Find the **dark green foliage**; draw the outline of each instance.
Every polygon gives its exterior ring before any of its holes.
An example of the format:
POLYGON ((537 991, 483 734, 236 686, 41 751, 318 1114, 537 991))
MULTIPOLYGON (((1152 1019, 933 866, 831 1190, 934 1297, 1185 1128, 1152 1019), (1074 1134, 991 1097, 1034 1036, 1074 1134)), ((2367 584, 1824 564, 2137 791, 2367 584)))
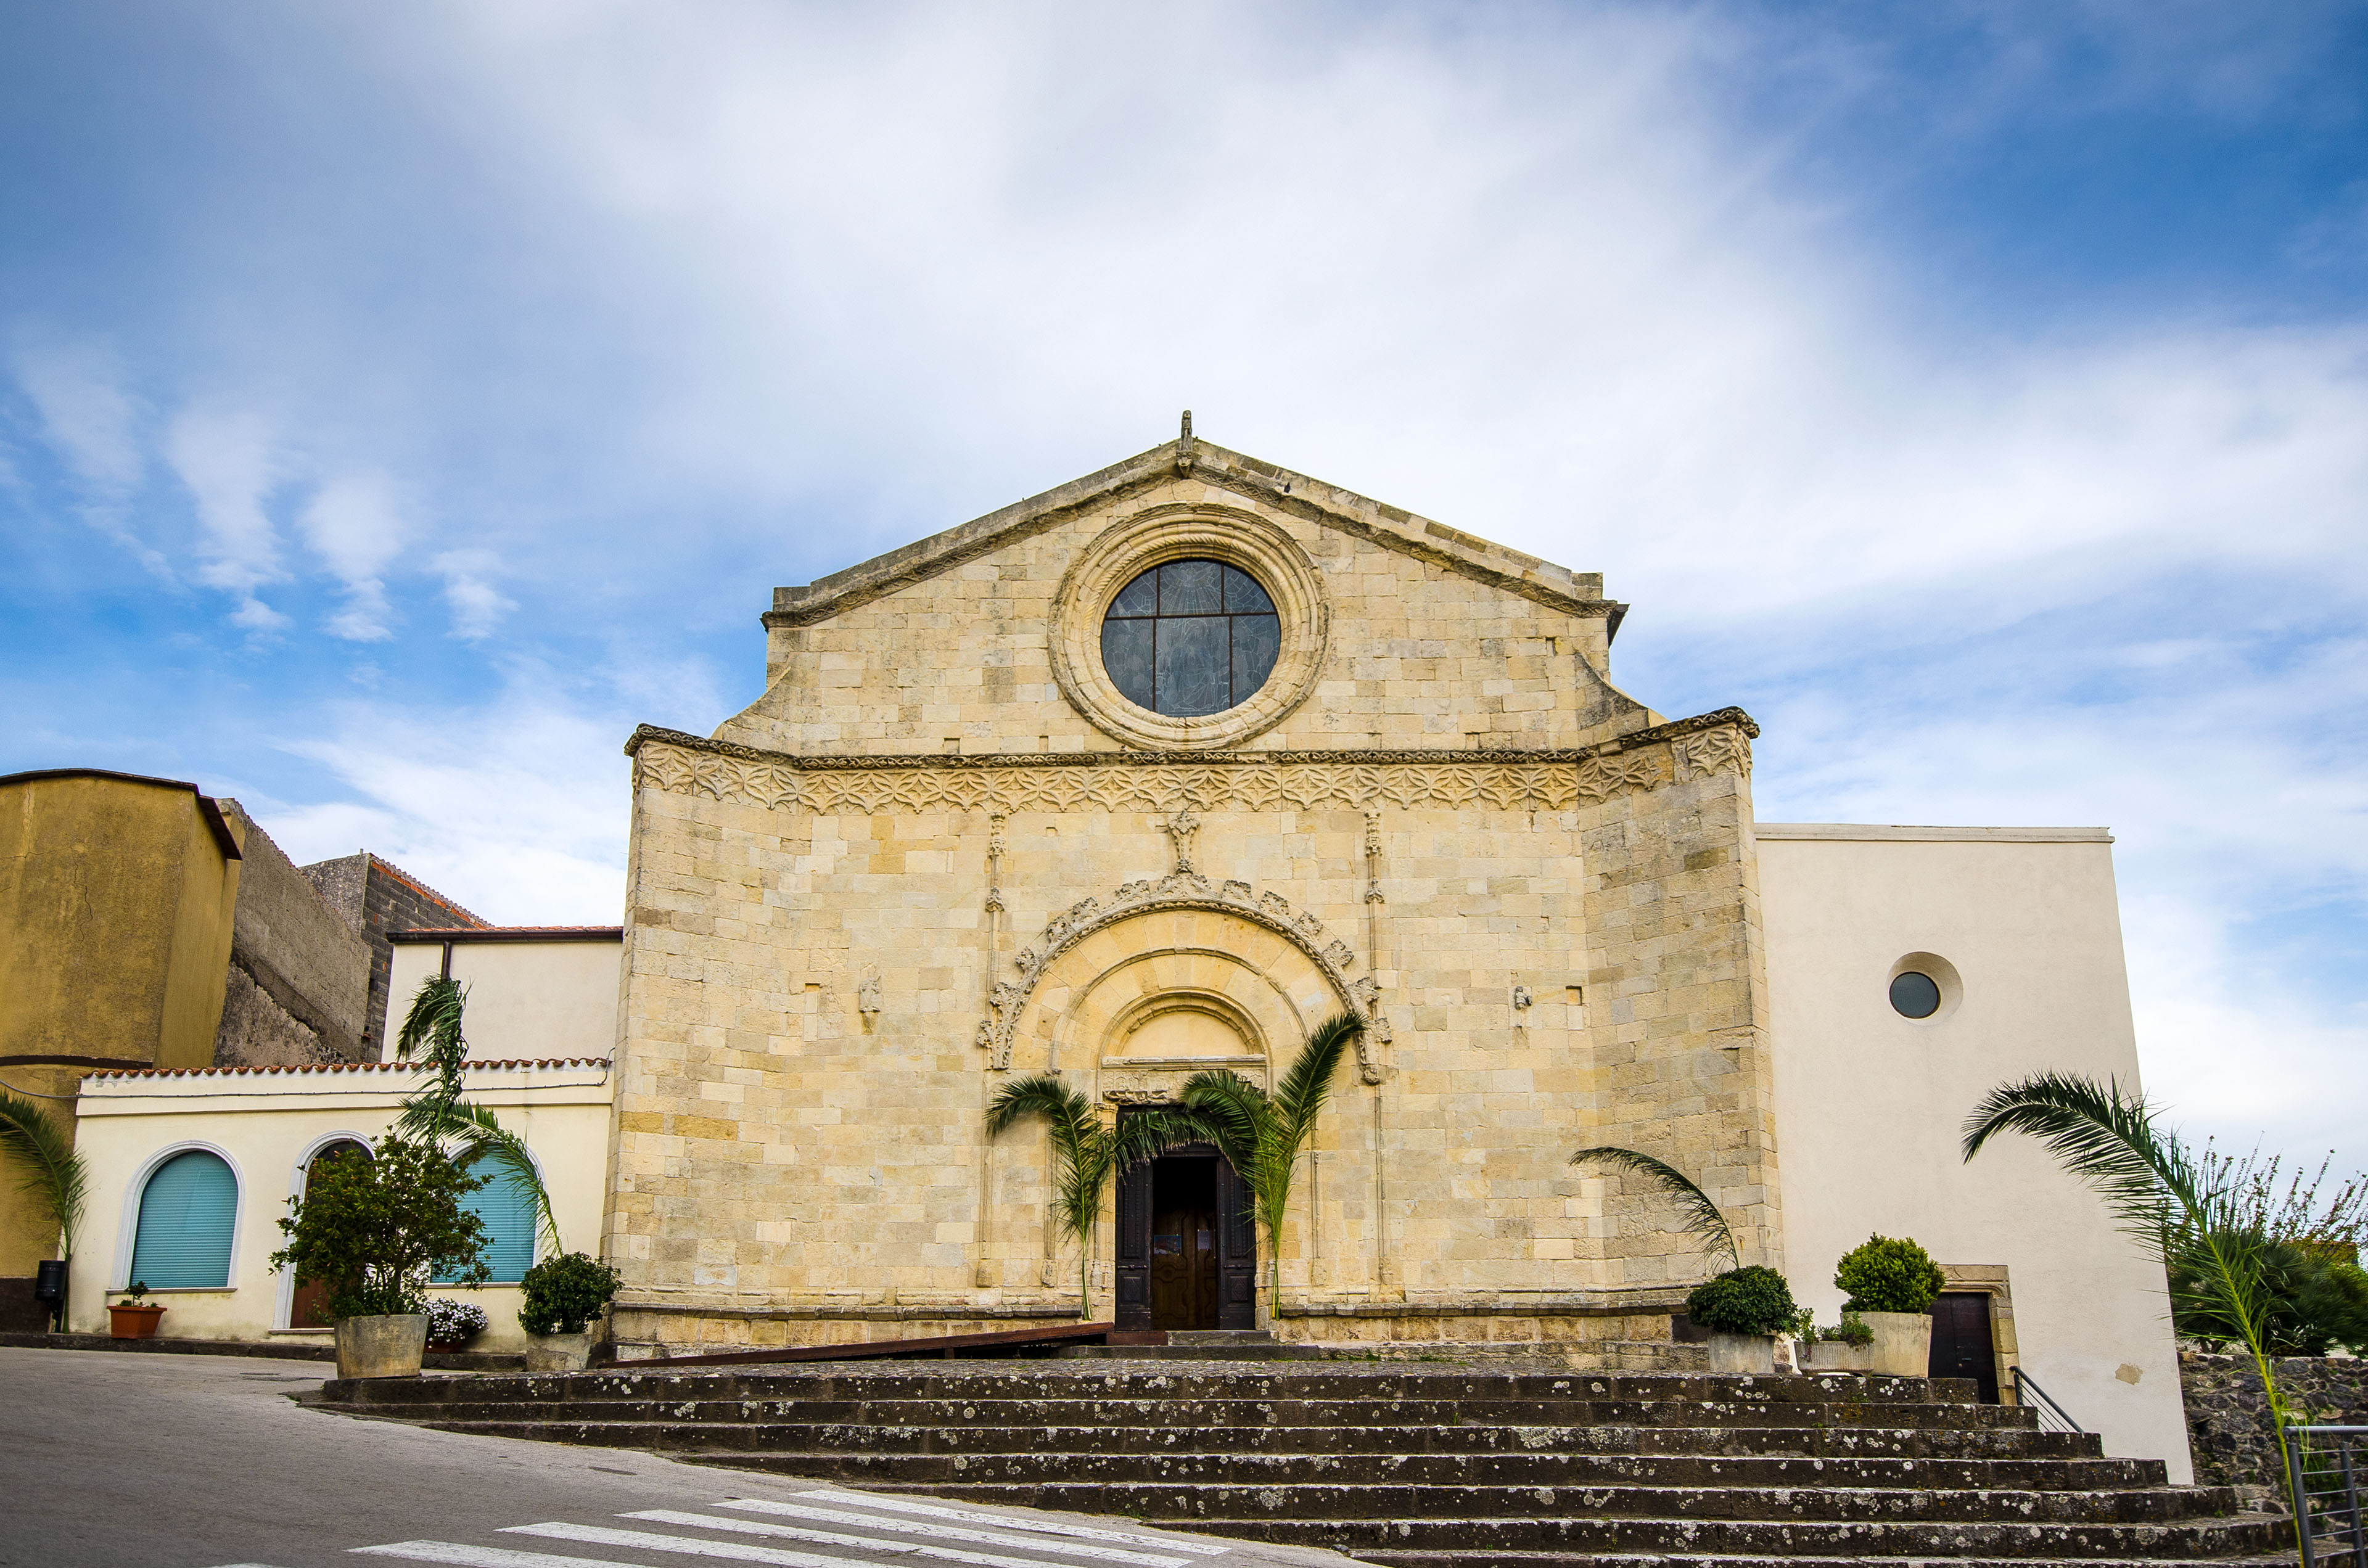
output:
POLYGON ((1817 1336, 1820 1340, 1860 1346, 1871 1345, 1874 1337, 1873 1328, 1854 1312, 1845 1310, 1838 1324, 1817 1330, 1817 1336))
POLYGON ((1687 1313, 1694 1325, 1715 1332, 1748 1335, 1775 1335, 1788 1332, 1793 1326, 1799 1310, 1782 1274, 1762 1266, 1752 1266, 1725 1272, 1696 1288, 1686 1300, 1687 1313))
MULTIPOLYGON (((2272 1355, 2324 1356, 2337 1345, 2357 1352, 2368 1349, 2368 1276, 2356 1264, 2292 1242, 2261 1243, 2257 1255, 2262 1299, 2261 1325, 2272 1355)), ((2222 1293, 2212 1288, 2210 1260, 2192 1246, 2175 1256, 2168 1271, 2176 1332, 2216 1350, 2227 1343, 2244 1341, 2243 1326, 2226 1306, 2222 1293)))
POLYGON ((457 1167, 433 1142, 388 1134, 369 1157, 338 1159, 319 1163, 279 1226, 290 1240, 270 1261, 275 1269, 291 1269, 298 1286, 320 1280, 328 1286, 327 1312, 331 1319, 422 1312, 430 1266, 442 1269, 451 1283, 481 1284, 489 1273, 482 1258, 487 1241, 483 1221, 464 1209, 462 1199, 484 1183, 457 1167))
POLYGON ((530 1335, 578 1334, 601 1314, 619 1288, 619 1277, 613 1268, 578 1251, 552 1257, 529 1269, 522 1280, 526 1301, 518 1316, 522 1327, 530 1335))
POLYGON ((17 1169, 19 1190, 46 1210, 58 1233, 61 1257, 72 1257, 75 1234, 86 1197, 87 1175, 83 1160, 74 1150, 71 1116, 56 1120, 29 1099, 0 1090, 0 1151, 17 1169))
POLYGON ((1873 1233, 1869 1240, 1843 1256, 1838 1264, 1834 1284, 1850 1294, 1844 1311, 1908 1313, 1929 1312, 1932 1301, 1945 1287, 1945 1274, 1924 1249, 1912 1240, 1888 1238, 1873 1233))

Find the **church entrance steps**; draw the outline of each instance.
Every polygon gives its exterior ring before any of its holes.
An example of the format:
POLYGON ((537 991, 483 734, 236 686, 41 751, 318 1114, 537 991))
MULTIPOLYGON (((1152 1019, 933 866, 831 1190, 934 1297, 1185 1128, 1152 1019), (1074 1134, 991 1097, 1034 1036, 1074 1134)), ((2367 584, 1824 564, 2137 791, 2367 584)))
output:
POLYGON ((2275 1556, 2291 1532, 2280 1518, 2247 1514, 2231 1488, 2168 1486, 2159 1461, 2106 1459, 2094 1435, 2040 1432, 2031 1411, 1973 1403, 1968 1383, 1845 1374, 1768 1378, 1346 1363, 1008 1361, 734 1368, 677 1373, 626 1369, 560 1377, 432 1378, 324 1385, 322 1403, 339 1409, 485 1435, 661 1450, 725 1466, 967 1501, 1113 1515, 1281 1545, 1328 1548, 1406 1568, 1531 1568, 1630 1563, 2019 1562, 2237 1562, 2275 1556))

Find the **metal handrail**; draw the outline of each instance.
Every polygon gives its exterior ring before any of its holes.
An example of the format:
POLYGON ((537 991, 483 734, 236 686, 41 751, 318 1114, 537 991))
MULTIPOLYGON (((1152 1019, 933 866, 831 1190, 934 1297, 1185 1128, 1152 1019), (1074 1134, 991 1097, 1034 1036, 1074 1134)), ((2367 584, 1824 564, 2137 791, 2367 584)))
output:
MULTIPOLYGON (((2077 1434, 2086 1430, 2020 1366, 2009 1369, 2018 1404, 2038 1410, 2040 1429, 2077 1434)), ((2368 1568, 2368 1563, 2363 1563, 2361 1568, 2368 1568)))
POLYGON ((2354 1568, 2368 1568, 2368 1528, 2363 1528, 2359 1467, 2353 1451, 2368 1436, 2368 1426, 2289 1426, 2285 1429, 2290 1486, 2296 1517, 2296 1534, 2303 1568, 2314 1568, 2320 1558, 2351 1557, 2354 1568))

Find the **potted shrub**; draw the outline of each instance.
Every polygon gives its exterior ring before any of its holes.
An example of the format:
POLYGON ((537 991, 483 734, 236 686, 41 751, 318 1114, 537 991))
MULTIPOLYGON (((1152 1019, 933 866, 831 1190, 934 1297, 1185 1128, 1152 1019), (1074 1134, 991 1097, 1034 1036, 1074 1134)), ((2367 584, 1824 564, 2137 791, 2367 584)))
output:
POLYGON ((147 1289, 143 1282, 134 1281, 122 1301, 109 1305, 110 1336, 116 1338, 143 1338, 155 1336, 160 1319, 167 1309, 164 1305, 144 1301, 147 1289))
POLYGON ((1844 1311, 1838 1324, 1816 1328, 1812 1340, 1804 1343, 1811 1365, 1804 1370, 1827 1371, 1873 1371, 1873 1332, 1857 1312, 1844 1311))
POLYGON ((581 1369, 587 1364, 591 1339, 589 1325, 599 1317, 617 1291, 619 1281, 615 1269, 577 1251, 552 1257, 528 1270, 522 1281, 526 1300, 518 1322, 529 1335, 528 1364, 529 1372, 563 1372, 581 1369))
POLYGON ((1945 1275, 1926 1251, 1912 1240, 1888 1238, 1876 1234, 1839 1260, 1834 1284, 1850 1294, 1844 1311, 1857 1314, 1872 1335, 1872 1370, 1879 1373, 1923 1377, 1930 1371, 1930 1303, 1945 1285, 1945 1275))
POLYGON ((312 1176, 302 1196, 290 1199, 290 1216, 279 1221, 289 1244, 270 1259, 275 1269, 291 1269, 298 1286, 318 1280, 327 1285, 326 1312, 334 1324, 340 1379, 416 1376, 428 1337, 424 1287, 432 1267, 454 1284, 482 1283, 489 1274, 482 1259, 487 1241, 483 1221, 464 1208, 461 1200, 484 1182, 459 1168, 431 1142, 391 1134, 380 1141, 370 1159, 329 1161, 312 1176))
POLYGON ((1782 1275, 1766 1267, 1753 1266, 1728 1271, 1696 1288, 1687 1298, 1686 1310, 1692 1324, 1710 1332, 1709 1354, 1712 1371, 1769 1375, 1776 1369, 1776 1336, 1794 1331, 1799 1311, 1782 1275))
POLYGON ((426 1302, 427 1350, 441 1352, 462 1350, 468 1343, 489 1327, 489 1319, 483 1308, 472 1303, 449 1299, 437 1299, 426 1302))

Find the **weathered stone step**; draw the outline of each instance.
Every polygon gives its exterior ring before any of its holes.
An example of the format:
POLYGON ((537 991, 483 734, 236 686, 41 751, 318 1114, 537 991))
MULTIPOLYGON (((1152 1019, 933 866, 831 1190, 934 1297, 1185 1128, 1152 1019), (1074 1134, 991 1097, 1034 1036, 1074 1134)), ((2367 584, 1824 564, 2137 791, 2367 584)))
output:
MULTIPOLYGON (((1386 1568, 2061 1568, 2058 1558, 2031 1558, 1833 1556, 1781 1556, 1652 1554, 1372 1550, 1359 1552, 1359 1560, 1386 1568)), ((2175 1568, 2185 1562, 2214 1568, 2294 1568, 2295 1558, 2290 1551, 2262 1556, 2132 1559, 2101 1558, 2084 1560, 2084 1568, 2175 1568)))
POLYGON ((1110 1399, 1352 1400, 1357 1402, 1573 1399, 1800 1403, 1855 1403, 1966 1404, 1975 1398, 1972 1384, 1960 1381, 1835 1373, 1808 1378, 1659 1373, 1538 1373, 1276 1368, 1226 1364, 1168 1366, 1039 1361, 1014 1371, 1012 1362, 759 1367, 686 1372, 616 1370, 541 1376, 498 1375, 325 1383, 322 1396, 329 1403, 438 1403, 455 1400, 541 1400, 948 1399, 985 1400, 1110 1399))
POLYGON ((419 1423, 440 1430, 540 1441, 700 1454, 743 1466, 792 1472, 832 1454, 928 1455, 968 1460, 1003 1454, 1049 1466, 1063 1455, 1131 1451, 1148 1454, 1212 1455, 1235 1452, 1370 1454, 1417 1451, 1451 1455, 1562 1450, 1605 1455, 1774 1457, 1803 1461, 2021 1461, 2040 1464, 2102 1460, 2096 1436, 2007 1430, 1960 1432, 1761 1431, 1766 1447, 1754 1450, 1720 1429, 1478 1427, 917 1427, 754 1423, 449 1420, 440 1417, 419 1423))
POLYGON ((1088 1506, 1134 1516, 1153 1524, 1190 1524, 1212 1533, 1368 1555, 1376 1551, 1429 1551, 1469 1562, 1474 1553, 1510 1551, 1595 1556, 1603 1554, 1755 1557, 1981 1558, 2200 1560, 2273 1555, 2289 1537, 2285 1521, 2262 1515, 2154 1523, 2106 1523, 1991 1520, 1775 1520, 1581 1514, 1308 1517, 1298 1489, 1281 1489, 1258 1514, 1223 1512, 1190 1488, 1070 1487, 1053 1484, 1035 1487, 963 1486, 930 1488, 935 1494, 974 1501, 1080 1511, 1088 1506))
MULTIPOLYGON (((1953 1524, 2172 1525, 2233 1514, 2237 1500, 2231 1489, 2157 1487, 2095 1490, 1952 1490, 1896 1487, 1678 1487, 1616 1484, 1563 1487, 1328 1482, 1277 1477, 1262 1484, 1108 1482, 1065 1472, 1058 1478, 1000 1482, 969 1480, 931 1486, 975 1497, 995 1487, 1029 1490, 1038 1500, 1030 1506, 1072 1508, 1097 1499, 1105 1512, 1139 1515, 1146 1519, 1348 1521, 1418 1521, 1478 1515, 1499 1518, 1524 1516, 1550 1523, 1568 1518, 1843 1524, 1953 1524)), ((905 1484, 882 1479, 874 1485, 905 1484)))
POLYGON ((2036 1428, 2034 1413, 2011 1407, 1832 1403, 1827 1404, 1534 1400, 1391 1401, 1178 1400, 926 1400, 554 1401, 453 1401, 440 1407, 357 1401, 350 1409, 422 1419, 598 1419, 689 1422, 721 1425, 785 1420, 892 1426, 1163 1426, 1193 1427, 1357 1426, 1388 1428, 1460 1425, 1823 1429, 1861 1426, 1896 1429, 2036 1428))

